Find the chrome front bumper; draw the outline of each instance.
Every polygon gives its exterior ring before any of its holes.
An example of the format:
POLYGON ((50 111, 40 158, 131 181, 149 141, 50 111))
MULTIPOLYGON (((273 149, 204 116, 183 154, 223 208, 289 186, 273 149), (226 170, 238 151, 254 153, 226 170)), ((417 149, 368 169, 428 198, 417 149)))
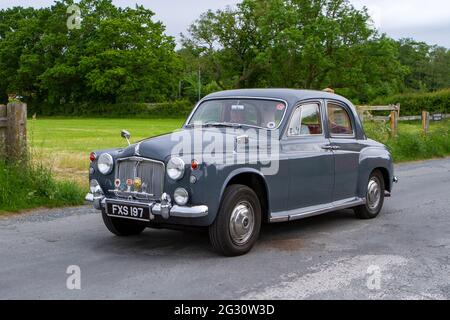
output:
MULTIPOLYGON (((141 205, 145 204, 150 206, 151 213, 154 215, 160 216, 166 219, 171 217, 184 218, 199 218, 204 217, 208 215, 208 207, 204 205, 188 207, 189 206, 184 206, 172 205, 170 201, 163 202, 161 203, 157 202, 153 202, 147 203, 124 200, 120 199, 109 199, 112 201, 117 202, 117 201, 132 205, 132 204, 141 205)), ((101 197, 96 197, 91 192, 86 195, 85 201, 92 202, 95 209, 100 210, 104 209, 106 205, 107 198, 103 196, 101 197)))

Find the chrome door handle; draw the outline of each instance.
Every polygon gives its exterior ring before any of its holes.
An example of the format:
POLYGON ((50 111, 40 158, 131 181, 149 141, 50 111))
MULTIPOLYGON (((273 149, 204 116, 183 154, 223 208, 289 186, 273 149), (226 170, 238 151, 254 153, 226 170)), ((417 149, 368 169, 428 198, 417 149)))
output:
POLYGON ((324 145, 323 147, 322 145, 322 149, 327 150, 338 150, 342 148, 338 146, 327 145, 324 145))

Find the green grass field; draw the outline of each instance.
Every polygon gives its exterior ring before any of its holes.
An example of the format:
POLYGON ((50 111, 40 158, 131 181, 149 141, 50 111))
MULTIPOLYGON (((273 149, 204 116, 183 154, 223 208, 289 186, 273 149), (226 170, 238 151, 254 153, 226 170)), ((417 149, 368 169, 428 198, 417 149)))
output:
MULTIPOLYGON (((137 141, 144 138, 174 131, 182 126, 184 119, 75 119, 42 118, 44 119, 29 120, 29 139, 33 154, 33 158, 41 161, 51 168, 58 178, 74 180, 79 184, 87 187, 88 182, 87 173, 89 162, 88 158, 90 151, 126 145, 126 141, 119 136, 122 128, 130 131, 132 135, 132 141, 137 141)), ((438 123, 431 123, 431 134, 427 137, 423 137, 421 133, 421 126, 419 122, 405 123, 399 123, 399 136, 396 140, 389 138, 388 124, 378 123, 366 123, 365 126, 368 136, 386 144, 391 148, 396 162, 425 159, 450 155, 450 123, 449 120, 438 123)))
POLYGON ((89 155, 91 151, 114 147, 126 146, 126 142, 120 135, 120 131, 126 128, 132 135, 131 141, 138 141, 145 138, 171 132, 181 127, 185 119, 158 119, 154 120, 148 119, 72 119, 42 118, 28 121, 28 137, 34 159, 42 162, 51 168, 58 178, 68 178, 86 186, 87 182, 87 171, 89 164, 89 155))

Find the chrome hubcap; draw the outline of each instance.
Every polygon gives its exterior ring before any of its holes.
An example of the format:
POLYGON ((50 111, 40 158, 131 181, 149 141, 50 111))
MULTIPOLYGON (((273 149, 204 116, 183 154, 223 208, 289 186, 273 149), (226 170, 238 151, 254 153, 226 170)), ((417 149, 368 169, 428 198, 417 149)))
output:
POLYGON ((367 203, 368 207, 372 210, 377 208, 381 200, 381 191, 380 182, 378 178, 376 177, 372 177, 369 182, 368 186, 367 197, 367 203))
POLYGON ((232 241, 238 245, 243 245, 248 242, 251 237, 253 233, 254 227, 254 212, 252 207, 249 202, 243 201, 238 204, 233 210, 231 215, 229 229, 232 241))

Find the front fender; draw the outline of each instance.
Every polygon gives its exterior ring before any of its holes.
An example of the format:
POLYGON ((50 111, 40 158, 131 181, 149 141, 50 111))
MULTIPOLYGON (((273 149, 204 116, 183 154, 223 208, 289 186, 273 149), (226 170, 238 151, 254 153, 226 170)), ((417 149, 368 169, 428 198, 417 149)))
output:
POLYGON ((222 199, 224 193, 226 188, 231 180, 237 176, 244 173, 248 173, 255 174, 262 178, 264 182, 264 186, 268 195, 269 195, 269 191, 267 187, 266 181, 264 176, 261 172, 254 168, 246 167, 242 168, 241 168, 233 170, 228 176, 225 180, 220 193, 220 199, 222 199))

